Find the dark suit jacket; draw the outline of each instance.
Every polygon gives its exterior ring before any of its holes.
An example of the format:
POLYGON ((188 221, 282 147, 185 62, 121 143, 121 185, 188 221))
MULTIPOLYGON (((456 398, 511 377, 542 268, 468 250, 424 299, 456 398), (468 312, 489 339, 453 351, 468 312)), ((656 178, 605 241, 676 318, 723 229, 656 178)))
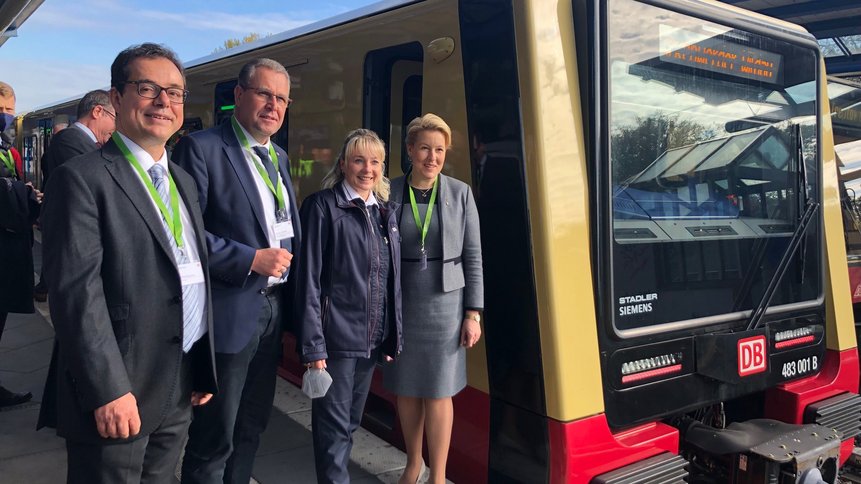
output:
MULTIPOLYGON (((216 352, 237 353, 246 346, 257 327, 257 311, 263 306, 264 298, 260 291, 267 286, 267 278, 254 273, 249 273, 256 250, 269 247, 263 206, 253 177, 260 175, 250 169, 230 122, 225 122, 220 126, 196 132, 182 138, 175 148, 172 158, 190 174, 197 183, 209 250, 209 268, 212 278, 212 287, 216 352)), ((286 152, 275 144, 280 173, 288 195, 295 236, 292 242, 292 253, 298 253, 301 236, 297 202, 290 177, 290 167, 286 152)), ((287 317, 292 312, 288 309, 282 312, 287 317)), ((293 293, 289 289, 284 291, 288 295, 293 293)))
MULTIPOLYGON (((79 442, 106 442, 96 432, 93 413, 95 409, 129 392, 136 397, 142 423, 139 437, 150 434, 164 418, 180 387, 183 323, 180 278, 163 224, 136 172, 111 140, 102 149, 82 156, 58 168, 53 177, 51 197, 46 197, 43 215, 45 222, 44 264, 48 282, 50 309, 56 333, 56 342, 41 412, 39 426, 56 424, 59 436, 79 442)), ((216 389, 212 345, 212 318, 207 321, 209 331, 191 352, 194 390, 214 393, 216 389)), ((178 166, 171 164, 171 173, 192 220, 203 267, 206 263, 204 231, 193 180, 178 166)), ((207 314, 211 314, 211 301, 207 293, 207 314)))
POLYGON ((97 150, 99 147, 91 138, 79 128, 72 125, 53 136, 42 160, 43 186, 46 187, 49 179, 54 170, 64 163, 77 156, 97 150))
POLYGON ((35 192, 20 181, 4 176, 10 174, 0 167, 0 313, 34 313, 33 298, 34 277, 33 270, 32 243, 33 243, 32 226, 39 214, 40 206, 36 199, 35 192))

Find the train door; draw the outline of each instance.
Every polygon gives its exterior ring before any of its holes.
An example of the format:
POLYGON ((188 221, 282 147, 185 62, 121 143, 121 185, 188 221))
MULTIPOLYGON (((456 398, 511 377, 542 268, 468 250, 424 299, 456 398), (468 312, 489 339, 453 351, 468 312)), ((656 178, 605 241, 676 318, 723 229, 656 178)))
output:
POLYGON ((389 142, 388 178, 393 178, 403 175, 408 169, 409 163, 404 139, 406 135, 406 128, 412 119, 421 115, 422 79, 422 62, 403 60, 399 60, 392 66, 391 79, 389 142))
POLYGON ((365 58, 364 75, 363 126, 376 132, 386 144, 387 176, 391 179, 402 175, 406 169, 406 150, 403 140, 407 123, 422 112, 423 49, 420 43, 412 42, 375 50, 368 53, 365 58))

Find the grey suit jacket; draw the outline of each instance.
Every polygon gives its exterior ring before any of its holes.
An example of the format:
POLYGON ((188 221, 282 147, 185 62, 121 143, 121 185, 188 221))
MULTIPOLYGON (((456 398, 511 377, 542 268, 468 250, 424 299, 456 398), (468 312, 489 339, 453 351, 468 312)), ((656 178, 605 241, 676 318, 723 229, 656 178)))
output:
MULTIPOLYGON (((464 288, 464 308, 483 309, 484 301, 484 292, 479 219, 474 197, 469 186, 462 181, 440 174, 438 193, 438 203, 441 226, 443 256, 442 285, 445 292, 464 288)), ((407 177, 400 177, 391 181, 391 199, 399 203, 403 200, 407 177)), ((409 203, 405 203, 401 209, 410 212, 409 203)))
POLYGON ((48 180, 55 169, 75 157, 84 154, 97 150, 100 147, 83 131, 79 127, 72 125, 53 136, 47 149, 42 159, 43 186, 47 187, 48 180))
MULTIPOLYGON (((134 170, 111 140, 102 149, 86 154, 60 166, 52 176, 52 188, 42 213, 44 224, 44 265, 50 297, 50 309, 56 333, 56 342, 40 416, 40 425, 56 426, 60 436, 79 442, 105 443, 96 431, 93 410, 129 392, 136 397, 142 425, 138 439, 156 429, 178 396, 177 392, 189 392, 189 382, 181 376, 183 323, 181 282, 171 248, 159 213, 153 208, 150 197, 134 170)), ((211 392, 216 391, 211 317, 207 316, 208 332, 189 354, 193 364, 192 390, 211 392)), ((205 234, 193 179, 172 162, 171 173, 192 221, 202 265, 207 268, 205 234)), ((207 285, 206 314, 210 316, 209 275, 205 269, 207 285)))

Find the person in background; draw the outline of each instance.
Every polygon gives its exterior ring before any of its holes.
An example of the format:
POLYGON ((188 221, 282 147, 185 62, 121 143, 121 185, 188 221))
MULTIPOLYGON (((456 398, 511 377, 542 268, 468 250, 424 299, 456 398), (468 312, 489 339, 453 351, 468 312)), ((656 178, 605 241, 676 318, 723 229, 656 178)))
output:
MULTIPOLYGON (((32 246, 33 242, 32 226, 39 214, 41 193, 29 183, 25 183, 16 162, 15 151, 9 142, 5 133, 14 128, 14 117, 16 100, 14 91, 10 85, 0 81, 0 131, 3 135, 0 144, 0 252, 3 262, 0 271, 0 338, 2 336, 9 313, 34 313, 33 290, 34 284, 32 246)), ((31 393, 18 393, 11 391, 0 385, 0 408, 25 403, 33 397, 31 393)))
POLYGON ((64 129, 53 136, 42 162, 43 178, 46 186, 53 170, 75 157, 96 150, 107 142, 116 127, 115 122, 116 115, 112 106, 108 91, 100 90, 95 90, 87 93, 79 102, 77 108, 77 121, 71 125, 69 129, 64 129))
MULTIPOLYGON (((77 121, 68 129, 64 129, 54 135, 42 159, 43 189, 46 189, 50 174, 58 167, 67 161, 77 156, 94 151, 107 142, 115 128, 115 113, 110 101, 109 92, 102 90, 95 90, 85 94, 78 104, 77 109, 77 121)), ((34 290, 34 297, 37 302, 44 302, 47 298, 47 287, 43 270, 39 281, 34 290)))
POLYGON ((473 194, 467 184, 440 173, 451 145, 451 130, 441 117, 428 113, 413 120, 407 127, 406 144, 411 163, 410 174, 392 180, 392 199, 403 204, 399 220, 402 242, 402 284, 404 309, 404 348, 398 360, 384 368, 384 386, 397 395, 397 407, 407 451, 407 464, 398 483, 416 483, 423 473, 422 447, 423 437, 427 437, 430 462, 430 483, 445 483, 445 471, 452 430, 454 413, 452 399, 467 383, 465 350, 474 346, 481 336, 480 312, 483 308, 483 279, 479 219, 473 194))
POLYGON ((219 393, 209 405, 196 409, 183 461, 182 483, 225 483, 248 484, 261 434, 266 428, 274 399, 277 367, 282 351, 282 337, 290 307, 288 284, 292 278, 290 266, 301 239, 298 206, 290 176, 288 154, 270 139, 281 128, 290 102, 290 76, 281 64, 271 59, 253 59, 241 67, 235 92, 235 114, 222 125, 182 137, 174 150, 174 159, 190 173, 197 183, 208 243, 214 302, 213 311, 219 393))
POLYGON ((302 203, 301 218, 305 236, 296 266, 296 302, 294 309, 298 332, 297 345, 301 361, 310 367, 327 369, 333 381, 325 396, 312 400, 312 433, 317 479, 319 483, 346 483, 350 481, 347 468, 352 447, 352 434, 359 427, 375 366, 378 361, 396 357, 401 347, 400 253, 397 220, 398 205, 388 201, 389 183, 383 175, 385 151, 383 143, 372 130, 358 129, 348 134, 335 164, 323 180, 324 189, 311 195, 302 203))
POLYGON ((149 42, 121 51, 111 66, 111 102, 116 114, 116 131, 102 148, 61 165, 52 175, 51 188, 43 212, 45 234, 44 257, 50 309, 56 336, 38 426, 56 426, 58 435, 67 440, 67 483, 172 483, 194 406, 207 403, 216 389, 205 234, 194 180, 170 159, 164 144, 182 125, 187 94, 182 64, 170 49, 149 42))

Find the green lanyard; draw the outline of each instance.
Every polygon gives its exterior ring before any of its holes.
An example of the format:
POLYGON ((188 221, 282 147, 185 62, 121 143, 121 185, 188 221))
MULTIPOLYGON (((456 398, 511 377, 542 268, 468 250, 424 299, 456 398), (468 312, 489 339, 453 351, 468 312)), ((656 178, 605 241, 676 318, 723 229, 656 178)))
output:
POLYGON ((157 206, 174 237, 177 247, 182 249, 183 245, 183 239, 182 235, 183 231, 179 207, 179 195, 175 184, 168 170, 167 175, 170 182, 169 187, 170 204, 173 212, 172 218, 167 207, 152 182, 151 178, 142 168, 139 163, 121 138, 117 132, 113 132, 112 138, 123 154, 140 176, 157 206))
POLYGON ((438 175, 434 182, 431 197, 429 201, 427 211, 425 215, 424 223, 421 221, 415 197, 412 188, 408 186, 410 197, 410 203, 416 224, 417 229, 421 231, 421 252, 425 254, 425 240, 430 224, 431 217, 437 193, 438 181, 438 175))
MULTIPOLYGON (((231 117, 231 122, 234 130, 244 149, 251 153, 253 162, 256 169, 266 185, 276 198, 279 210, 283 212, 286 208, 284 196, 280 182, 277 186, 273 186, 272 182, 267 172, 251 149, 248 141, 238 122, 235 117, 231 117)), ((270 157, 276 172, 280 177, 277 153, 275 151, 271 141, 269 147, 270 157)))
POLYGON ((14 160, 10 152, 6 150, 0 150, 0 158, 2 158, 4 164, 9 171, 12 177, 17 178, 17 169, 16 171, 14 160))

